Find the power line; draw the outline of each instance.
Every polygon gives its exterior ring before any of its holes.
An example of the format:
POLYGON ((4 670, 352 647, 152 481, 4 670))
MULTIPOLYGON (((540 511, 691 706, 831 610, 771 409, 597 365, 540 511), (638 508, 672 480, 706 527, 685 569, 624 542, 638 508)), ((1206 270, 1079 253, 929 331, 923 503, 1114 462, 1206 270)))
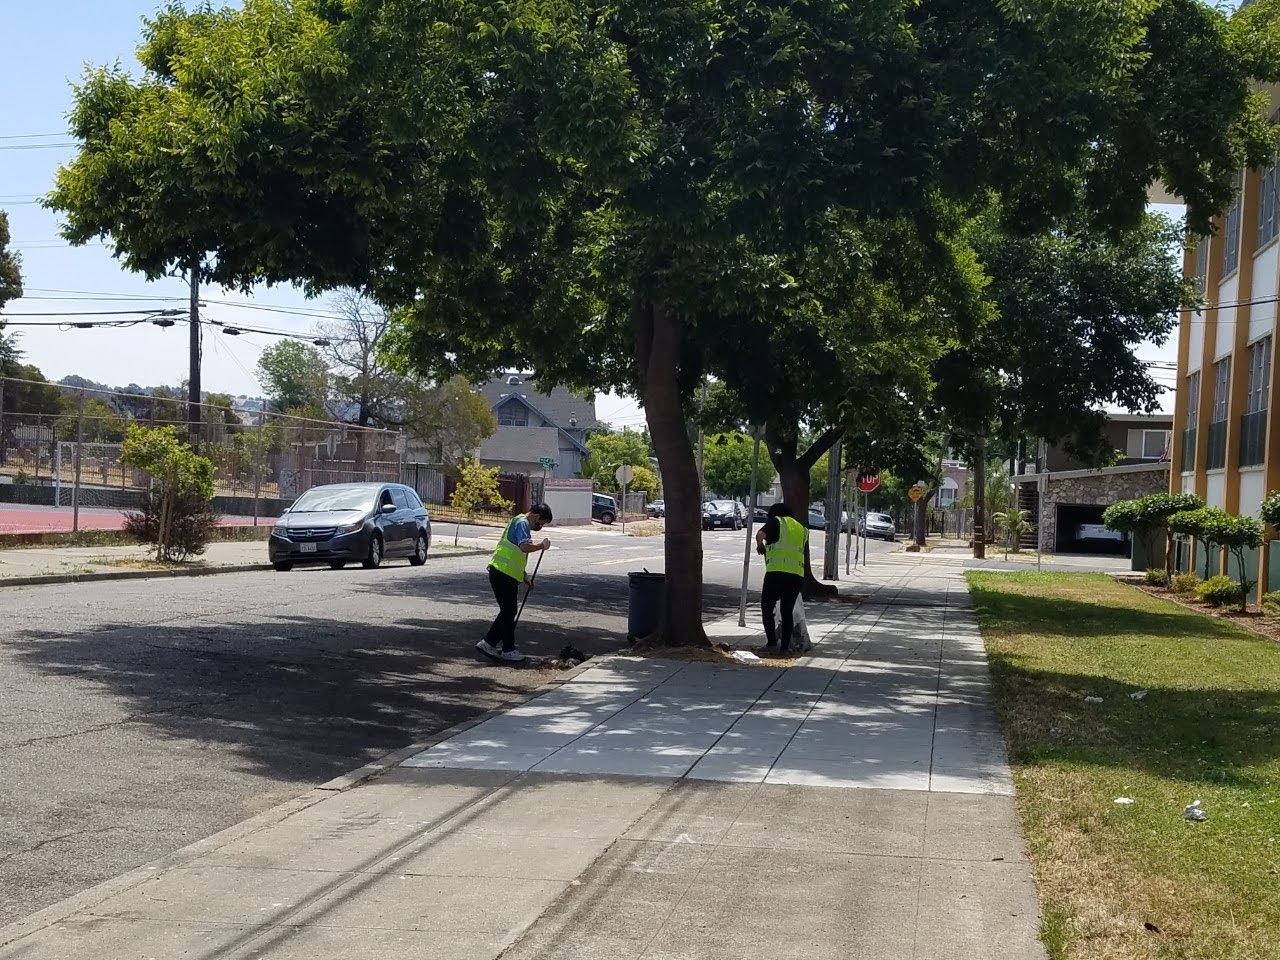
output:
POLYGON ((48 139, 59 137, 65 137, 69 134, 65 132, 57 133, 24 134, 18 135, 13 134, 7 135, 0 135, 0 141, 19 140, 25 140, 48 139))
POLYGON ((0 151, 14 151, 73 148, 81 145, 73 141, 53 143, 15 144, 0 144, 0 151))

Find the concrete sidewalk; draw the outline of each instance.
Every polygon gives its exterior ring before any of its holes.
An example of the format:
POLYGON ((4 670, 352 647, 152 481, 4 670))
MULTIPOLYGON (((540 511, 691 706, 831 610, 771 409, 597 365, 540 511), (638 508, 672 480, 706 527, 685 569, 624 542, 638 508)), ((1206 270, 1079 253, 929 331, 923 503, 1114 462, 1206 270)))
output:
POLYGON ((421 954, 444 960, 636 958, 1041 958, 1036 900, 1013 806, 1011 778, 991 706, 985 658, 958 570, 915 563, 883 563, 859 581, 867 603, 810 608, 814 652, 787 670, 613 657, 536 697, 407 756, 398 768, 349 789, 318 790, 295 804, 0 931, 0 956, 6 960, 85 957, 386 958, 421 954))

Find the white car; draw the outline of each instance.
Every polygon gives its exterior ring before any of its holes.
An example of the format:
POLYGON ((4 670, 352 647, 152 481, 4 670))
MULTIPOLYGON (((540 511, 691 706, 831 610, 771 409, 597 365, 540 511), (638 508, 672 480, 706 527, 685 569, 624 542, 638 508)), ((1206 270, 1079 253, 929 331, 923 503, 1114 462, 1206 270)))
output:
POLYGON ((1123 541, 1123 534, 1112 530, 1101 524, 1081 524, 1076 527, 1076 541, 1093 540, 1104 540, 1123 541))
POLYGON ((881 513, 868 513, 860 526, 859 532, 870 538, 876 538, 891 542, 896 541, 896 526, 893 520, 889 515, 881 513))

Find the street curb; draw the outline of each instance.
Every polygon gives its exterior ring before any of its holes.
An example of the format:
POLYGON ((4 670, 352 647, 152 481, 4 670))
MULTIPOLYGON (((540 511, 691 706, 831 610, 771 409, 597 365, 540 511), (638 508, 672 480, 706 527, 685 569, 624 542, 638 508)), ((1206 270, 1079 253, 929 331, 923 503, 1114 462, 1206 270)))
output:
MULTIPOLYGON (((0 578, 0 588, 52 585, 102 581, 120 581, 159 578, 190 577, 264 571, 272 571, 270 563, 256 563, 183 569, 129 570, 95 572, 91 573, 41 575, 35 576, 0 578)), ((428 555, 428 560, 439 559, 444 556, 457 558, 489 554, 489 550, 461 548, 457 550, 450 549, 447 554, 428 555)))
MULTIPOLYGON (((321 784, 294 798, 144 865, 82 891, 0 929, 0 949, 81 912, 87 912, 108 899, 154 878, 161 873, 184 865, 231 843, 274 825, 337 794, 356 787, 393 770, 410 757, 515 707, 524 704, 618 654, 604 654, 548 678, 546 682, 522 696, 437 732, 423 741, 393 751, 380 758, 321 784)), ((475 550, 471 554, 483 554, 489 551, 475 550)))

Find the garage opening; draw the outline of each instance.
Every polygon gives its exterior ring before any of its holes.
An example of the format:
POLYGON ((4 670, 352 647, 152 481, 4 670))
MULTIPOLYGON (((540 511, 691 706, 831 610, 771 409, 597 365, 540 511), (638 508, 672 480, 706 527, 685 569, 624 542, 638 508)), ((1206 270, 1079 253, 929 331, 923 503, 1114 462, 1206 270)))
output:
POLYGON ((1058 504, 1056 511, 1056 538, 1055 549, 1057 553, 1127 556, 1129 552, 1129 543, 1125 536, 1107 529, 1103 523, 1102 516, 1106 506, 1088 505, 1058 504))

